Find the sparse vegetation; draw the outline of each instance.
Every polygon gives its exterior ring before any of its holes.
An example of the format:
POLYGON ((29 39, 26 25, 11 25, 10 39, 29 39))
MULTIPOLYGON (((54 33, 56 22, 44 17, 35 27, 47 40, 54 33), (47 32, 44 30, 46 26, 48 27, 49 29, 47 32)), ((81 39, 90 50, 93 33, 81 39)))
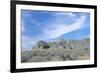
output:
POLYGON ((60 61, 75 60, 85 60, 89 59, 90 55, 90 40, 86 38, 87 39, 79 40, 65 40, 63 39, 52 42, 48 42, 40 41, 34 46, 33 47, 31 51, 26 51, 22 52, 21 58, 21 62, 23 63, 32 62, 40 62, 55 61, 60 61))

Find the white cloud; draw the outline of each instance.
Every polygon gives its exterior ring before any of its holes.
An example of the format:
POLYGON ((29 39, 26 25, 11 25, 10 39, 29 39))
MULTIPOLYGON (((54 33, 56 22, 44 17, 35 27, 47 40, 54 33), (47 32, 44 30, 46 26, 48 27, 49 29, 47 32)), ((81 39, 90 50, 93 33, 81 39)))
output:
MULTIPOLYGON (((73 18, 77 19, 76 20, 74 23, 70 24, 63 24, 65 23, 61 24, 57 24, 56 25, 56 20, 58 23, 59 20, 60 22, 59 18, 58 21, 56 19, 55 23, 51 25, 46 26, 48 27, 44 27, 40 30, 42 30, 42 33, 40 35, 34 36, 24 36, 23 34, 22 39, 22 47, 24 50, 28 49, 26 50, 32 49, 33 45, 39 40, 47 40, 57 38, 63 35, 77 30, 81 29, 85 27, 85 24, 84 23, 86 19, 85 15, 82 16, 78 18, 71 13, 70 15, 75 16, 73 18)), ((22 31, 25 31, 25 29, 23 25, 22 27, 22 31)), ((34 20, 32 20, 36 22, 33 23, 41 24, 38 22, 34 20)), ((49 24, 52 23, 51 21, 49 24)))
POLYGON ((59 37, 63 35, 64 34, 66 34, 73 31, 80 29, 84 27, 84 24, 83 24, 85 20, 85 16, 80 16, 82 17, 78 18, 76 22, 72 24, 69 25, 65 24, 61 24, 57 25, 57 24, 52 25, 52 27, 45 28, 43 31, 45 36, 47 36, 49 40, 50 39, 51 39, 59 37))
POLYGON ((71 13, 66 12, 64 13, 55 13, 54 16, 58 15, 56 16, 61 15, 62 17, 62 15, 66 16, 65 15, 73 17, 77 17, 76 16, 74 13, 70 12, 71 13))
POLYGON ((37 40, 32 37, 24 36, 22 36, 22 50, 27 50, 32 49, 33 45, 35 44, 37 40))
POLYGON ((33 16, 30 20, 30 24, 31 23, 34 25, 40 26, 41 25, 33 16))

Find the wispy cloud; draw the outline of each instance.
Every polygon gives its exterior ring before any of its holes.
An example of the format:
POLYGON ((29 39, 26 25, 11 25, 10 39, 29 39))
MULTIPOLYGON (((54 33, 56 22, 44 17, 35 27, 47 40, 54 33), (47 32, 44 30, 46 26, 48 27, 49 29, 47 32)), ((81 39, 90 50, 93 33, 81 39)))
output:
MULTIPOLYGON (((24 50, 31 49, 36 42, 40 40, 48 40, 46 41, 54 39, 61 37, 66 34, 67 35, 69 33, 85 28, 87 25, 86 26, 86 21, 87 19, 85 14, 83 13, 84 14, 79 14, 79 16, 75 13, 71 12, 65 13, 64 12, 62 13, 58 12, 60 13, 53 12, 55 13, 47 13, 47 11, 45 16, 45 12, 43 12, 44 16, 45 17, 43 17, 45 21, 46 18, 46 23, 44 20, 44 22, 42 21, 39 22, 38 20, 40 19, 36 18, 38 19, 34 18, 34 16, 36 14, 32 13, 35 14, 33 15, 29 11, 29 15, 28 13, 24 13, 23 15, 22 22, 22 47, 24 50), (48 15, 52 15, 50 17, 52 18, 47 18, 48 15), (24 31, 24 35, 23 33, 24 31), (33 31, 35 32, 32 32, 33 31)), ((81 35, 80 38, 82 37, 81 35)), ((42 15, 41 13, 40 15, 42 15)))
POLYGON ((32 17, 29 22, 34 25, 40 26, 42 24, 38 23, 40 22, 38 21, 33 17, 32 17))
POLYGON ((70 32, 75 31, 84 27, 85 16, 80 16, 82 17, 78 18, 76 22, 69 25, 70 24, 66 25, 68 24, 61 24, 59 25, 55 24, 50 27, 43 29, 43 30, 44 34, 43 32, 44 35, 50 37, 47 39, 51 39, 59 37, 63 35, 64 34, 66 34, 70 32))
POLYGON ((73 13, 71 12, 67 13, 69 12, 65 13, 67 12, 63 13, 55 13, 54 16, 59 16, 57 15, 61 16, 59 15, 63 16, 62 15, 66 16, 67 15, 68 16, 75 17, 77 16, 73 13))
POLYGON ((38 40, 35 38, 27 36, 22 36, 22 50, 31 50, 33 46, 38 40))

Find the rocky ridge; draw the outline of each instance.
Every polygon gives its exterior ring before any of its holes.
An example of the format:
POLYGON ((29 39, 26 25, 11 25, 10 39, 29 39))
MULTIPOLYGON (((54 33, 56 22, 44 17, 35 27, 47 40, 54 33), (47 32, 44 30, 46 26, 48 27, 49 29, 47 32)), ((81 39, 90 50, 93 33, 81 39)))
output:
POLYGON ((22 52, 21 61, 21 62, 25 63, 26 62, 40 62, 55 61, 60 61, 75 60, 86 60, 90 58, 90 39, 88 38, 84 38, 86 39, 76 40, 66 40, 62 39, 50 42, 40 41, 37 42, 36 45, 33 46, 31 51, 26 51, 22 52))

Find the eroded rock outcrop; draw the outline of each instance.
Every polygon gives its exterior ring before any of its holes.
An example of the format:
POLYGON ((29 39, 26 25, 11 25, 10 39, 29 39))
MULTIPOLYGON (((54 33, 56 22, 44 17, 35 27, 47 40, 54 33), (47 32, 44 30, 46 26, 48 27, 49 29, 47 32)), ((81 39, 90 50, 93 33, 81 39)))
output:
POLYGON ((21 62, 38 62, 53 61, 60 61, 75 60, 85 60, 90 58, 90 39, 88 38, 84 39, 78 40, 66 40, 62 39, 55 41, 50 42, 40 41, 37 42, 36 45, 34 45, 31 51, 22 52, 21 62))

